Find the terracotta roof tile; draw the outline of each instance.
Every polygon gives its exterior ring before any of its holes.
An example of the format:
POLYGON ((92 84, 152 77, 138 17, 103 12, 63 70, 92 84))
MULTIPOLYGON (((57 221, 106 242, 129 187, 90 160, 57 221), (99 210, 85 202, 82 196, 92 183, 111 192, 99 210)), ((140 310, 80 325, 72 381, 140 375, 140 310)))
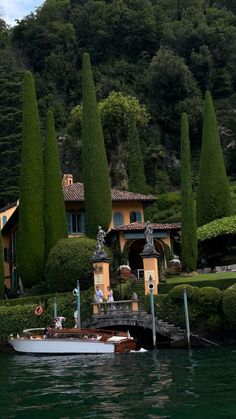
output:
MULTIPOLYGON (((129 231, 140 230, 144 230, 146 226, 146 223, 144 222, 134 222, 134 223, 123 225, 119 227, 115 228, 114 228, 111 230, 118 231, 129 231)), ((179 223, 151 223, 153 230, 180 230, 181 228, 181 224, 179 223)))
MULTIPOLYGON (((112 196, 112 201, 147 201, 151 202, 156 200, 156 197, 152 195, 147 195, 136 193, 125 191, 121 191, 117 189, 112 188, 111 190, 112 196)), ((82 183, 77 182, 72 185, 66 186, 63 187, 64 196, 64 200, 68 202, 69 201, 76 201, 83 202, 84 200, 84 187, 82 183)))

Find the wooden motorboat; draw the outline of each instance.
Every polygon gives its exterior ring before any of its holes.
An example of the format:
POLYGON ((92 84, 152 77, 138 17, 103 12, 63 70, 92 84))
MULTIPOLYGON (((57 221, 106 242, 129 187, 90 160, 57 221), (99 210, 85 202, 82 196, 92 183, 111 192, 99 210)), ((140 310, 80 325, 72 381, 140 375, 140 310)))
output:
POLYGON ((136 349, 136 341, 125 332, 111 330, 93 329, 71 329, 65 328, 61 329, 48 328, 44 329, 25 329, 22 334, 15 337, 11 336, 8 342, 17 352, 35 354, 82 354, 125 353, 136 349))

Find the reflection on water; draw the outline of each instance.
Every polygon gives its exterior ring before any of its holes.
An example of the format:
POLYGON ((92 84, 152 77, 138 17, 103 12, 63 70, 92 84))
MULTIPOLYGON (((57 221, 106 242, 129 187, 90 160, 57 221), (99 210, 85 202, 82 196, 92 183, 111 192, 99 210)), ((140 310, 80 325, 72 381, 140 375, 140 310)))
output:
POLYGON ((0 368, 1 372, 0 389, 1 402, 0 407, 0 418, 115 418, 194 418, 208 419, 215 418, 236 418, 235 390, 236 386, 236 351, 231 348, 196 350, 190 352, 183 350, 164 350, 153 352, 137 353, 125 355, 99 355, 57 356, 48 357, 40 356, 14 355, 0 355, 0 368))

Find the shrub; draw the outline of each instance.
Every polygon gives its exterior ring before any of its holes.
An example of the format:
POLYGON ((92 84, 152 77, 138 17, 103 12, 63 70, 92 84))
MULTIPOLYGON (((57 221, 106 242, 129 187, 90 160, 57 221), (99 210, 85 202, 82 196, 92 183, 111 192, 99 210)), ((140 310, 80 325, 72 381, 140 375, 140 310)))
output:
POLYGON ((170 192, 171 193, 166 193, 158 195, 158 200, 153 203, 153 204, 148 206, 145 210, 145 219, 154 222, 177 222, 181 220, 181 197, 180 193, 170 192))
POLYGON ((200 289, 199 290, 199 301, 202 311, 207 313, 211 312, 215 313, 216 312, 220 309, 222 300, 222 291, 216 288, 212 287, 205 287, 200 289))
POLYGON ((198 287, 193 286, 186 284, 182 284, 184 285, 179 285, 175 287, 169 292, 168 297, 171 300, 183 300, 184 290, 185 287, 187 291, 188 300, 197 300, 199 291, 198 287))
POLYGON ((223 311, 228 322, 230 326, 235 327, 236 325, 236 284, 234 284, 234 285, 230 287, 223 292, 223 311))
MULTIPOLYGON (((84 237, 80 238, 61 239, 56 246, 54 246, 49 255, 46 267, 46 278, 49 290, 60 292, 71 291, 75 286, 78 279, 80 282, 81 290, 87 289, 93 285, 92 258, 95 248, 95 240, 84 237)), ((106 248, 106 252, 110 257, 112 255, 111 250, 106 248)))
POLYGON ((220 331, 220 330, 222 326, 222 319, 220 315, 215 313, 216 314, 212 314, 207 320, 207 328, 209 331, 216 332, 220 331))

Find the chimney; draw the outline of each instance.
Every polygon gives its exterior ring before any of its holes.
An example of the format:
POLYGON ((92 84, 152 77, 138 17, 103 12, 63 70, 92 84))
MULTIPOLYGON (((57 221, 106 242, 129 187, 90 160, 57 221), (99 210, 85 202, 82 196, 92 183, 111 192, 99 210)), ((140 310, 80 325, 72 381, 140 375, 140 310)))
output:
POLYGON ((63 174, 62 182, 62 186, 68 186, 73 185, 73 175, 71 174, 63 174))

